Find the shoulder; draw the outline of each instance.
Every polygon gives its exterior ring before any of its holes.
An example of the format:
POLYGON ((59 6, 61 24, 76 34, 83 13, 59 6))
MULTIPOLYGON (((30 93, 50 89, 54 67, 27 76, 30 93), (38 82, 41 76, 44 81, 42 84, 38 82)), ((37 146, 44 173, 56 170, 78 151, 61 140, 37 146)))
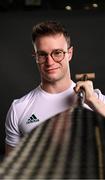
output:
POLYGON ((40 90, 39 86, 37 87, 26 94, 20 98, 13 100, 12 105, 18 105, 19 103, 19 105, 23 104, 27 104, 29 102, 33 100, 33 98, 35 98, 39 92, 40 90))
POLYGON ((103 94, 102 93, 99 89, 94 89, 94 91, 96 94, 98 98, 99 99, 103 102, 105 103, 105 95, 103 94))
POLYGON ((7 114, 11 114, 11 113, 15 115, 17 111, 18 117, 22 114, 20 113, 23 113, 26 108, 27 110, 27 106, 28 108, 30 104, 34 101, 34 103, 36 98, 40 92, 40 87, 39 86, 37 87, 36 88, 32 90, 28 93, 20 98, 16 99, 14 99, 10 106, 10 107, 7 114))

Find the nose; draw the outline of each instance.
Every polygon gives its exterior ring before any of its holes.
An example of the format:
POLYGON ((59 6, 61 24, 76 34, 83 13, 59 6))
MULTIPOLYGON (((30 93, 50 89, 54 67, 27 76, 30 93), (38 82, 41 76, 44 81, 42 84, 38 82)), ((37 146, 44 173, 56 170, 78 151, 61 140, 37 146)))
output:
POLYGON ((46 64, 49 65, 53 65, 54 63, 54 61, 50 54, 48 54, 46 58, 46 64))

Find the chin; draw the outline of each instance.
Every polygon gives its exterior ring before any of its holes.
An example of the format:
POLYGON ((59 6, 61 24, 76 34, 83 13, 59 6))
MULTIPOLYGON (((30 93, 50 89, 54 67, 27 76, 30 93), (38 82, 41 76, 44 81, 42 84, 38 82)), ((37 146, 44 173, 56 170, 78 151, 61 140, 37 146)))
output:
POLYGON ((56 77, 52 76, 54 77, 47 77, 45 79, 44 77, 45 81, 52 83, 54 83, 62 79, 61 77, 56 77))
POLYGON ((54 83, 58 80, 55 78, 47 78, 46 81, 52 83, 54 83))

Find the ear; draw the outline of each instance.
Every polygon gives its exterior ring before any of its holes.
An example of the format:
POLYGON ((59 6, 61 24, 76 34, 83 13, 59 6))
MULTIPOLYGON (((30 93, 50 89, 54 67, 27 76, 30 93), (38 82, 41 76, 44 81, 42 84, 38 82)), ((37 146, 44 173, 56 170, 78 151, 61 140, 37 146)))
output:
POLYGON ((69 61, 71 61, 73 54, 73 46, 71 46, 68 50, 68 57, 69 61))

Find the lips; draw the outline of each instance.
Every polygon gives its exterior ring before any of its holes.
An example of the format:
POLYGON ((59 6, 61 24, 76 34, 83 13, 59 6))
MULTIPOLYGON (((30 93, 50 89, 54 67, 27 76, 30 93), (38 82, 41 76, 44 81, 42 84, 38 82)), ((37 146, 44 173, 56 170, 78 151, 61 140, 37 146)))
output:
POLYGON ((49 72, 53 72, 57 70, 58 69, 60 68, 58 67, 54 67, 56 68, 49 68, 44 71, 49 72))

